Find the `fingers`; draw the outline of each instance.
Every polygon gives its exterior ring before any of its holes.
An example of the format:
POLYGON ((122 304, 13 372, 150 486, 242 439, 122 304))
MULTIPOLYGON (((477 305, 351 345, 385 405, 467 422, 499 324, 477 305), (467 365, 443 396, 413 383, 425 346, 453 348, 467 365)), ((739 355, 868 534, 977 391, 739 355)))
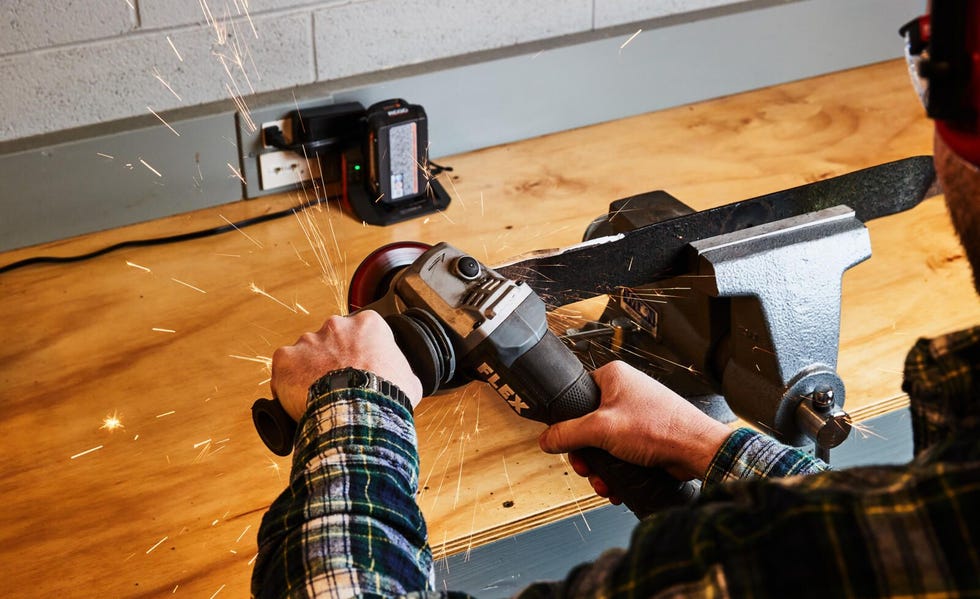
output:
POLYGON ((597 475, 592 474, 587 464, 579 452, 573 451, 568 453, 568 460, 574 471, 580 476, 587 478, 590 484, 597 495, 608 499, 614 505, 620 505, 622 502, 617 496, 612 496, 609 488, 605 481, 597 475))
POLYGON ((561 453, 567 453, 584 447, 596 445, 593 430, 594 412, 581 417, 553 424, 543 431, 539 438, 539 447, 546 453, 556 454, 561 453))

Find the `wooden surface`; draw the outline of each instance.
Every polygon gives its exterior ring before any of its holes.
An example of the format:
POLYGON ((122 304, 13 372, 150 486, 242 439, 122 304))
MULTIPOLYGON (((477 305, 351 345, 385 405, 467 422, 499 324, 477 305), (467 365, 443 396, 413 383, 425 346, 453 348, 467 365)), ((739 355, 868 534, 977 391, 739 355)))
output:
MULTIPOLYGON (((699 210, 931 150, 931 128, 909 87, 903 63, 892 62, 444 159, 456 169, 448 186, 454 201, 446 212, 385 228, 365 226, 340 212, 337 206, 199 241, 121 251, 73 265, 31 267, 0 276, 3 467, 0 555, 6 591, 13 596, 241 596, 246 593, 261 514, 286 483, 289 461, 271 457, 255 436, 248 413, 252 400, 267 393, 267 357, 342 307, 350 272, 371 249, 395 240, 448 241, 492 264, 523 252, 578 242, 587 224, 615 199, 661 187, 699 210), (117 415, 124 428, 102 428, 110 415, 117 415)), ((427 517, 434 553, 455 552, 598 504, 588 488, 558 457, 541 454, 535 444, 541 425, 518 418, 489 390, 474 384, 459 393, 425 399, 417 412, 424 487, 418 500, 427 517)), ((941 199, 936 198, 907 213, 870 223, 874 257, 845 275, 839 369, 848 387, 848 408, 868 411, 900 401, 899 375, 906 350, 918 335, 932 335, 980 322, 966 261, 950 229, 941 199)), ((35 254, 75 254, 119 241, 203 229, 296 204, 302 197, 296 194, 235 204, 0 255, 0 265, 35 254)), ((192 173, 162 173, 165 181, 192 173)))

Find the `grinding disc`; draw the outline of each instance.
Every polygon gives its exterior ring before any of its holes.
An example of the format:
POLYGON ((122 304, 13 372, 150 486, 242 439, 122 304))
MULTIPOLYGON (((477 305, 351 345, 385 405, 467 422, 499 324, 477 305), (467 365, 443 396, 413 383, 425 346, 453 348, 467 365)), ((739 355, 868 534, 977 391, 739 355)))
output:
POLYGON ((348 307, 351 313, 383 297, 387 292, 392 279, 402 269, 410 265, 420 256, 432 246, 419 242, 405 241, 392 243, 379 248, 366 257, 355 270, 349 287, 348 300, 348 307))

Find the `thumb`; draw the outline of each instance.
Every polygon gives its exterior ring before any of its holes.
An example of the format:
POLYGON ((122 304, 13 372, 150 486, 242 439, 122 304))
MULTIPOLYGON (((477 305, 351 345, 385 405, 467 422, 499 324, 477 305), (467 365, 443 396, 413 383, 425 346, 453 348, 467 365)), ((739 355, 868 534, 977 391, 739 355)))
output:
POLYGON ((543 431, 539 438, 539 446, 543 452, 553 454, 565 453, 591 445, 588 433, 588 415, 580 418, 555 423, 543 431))

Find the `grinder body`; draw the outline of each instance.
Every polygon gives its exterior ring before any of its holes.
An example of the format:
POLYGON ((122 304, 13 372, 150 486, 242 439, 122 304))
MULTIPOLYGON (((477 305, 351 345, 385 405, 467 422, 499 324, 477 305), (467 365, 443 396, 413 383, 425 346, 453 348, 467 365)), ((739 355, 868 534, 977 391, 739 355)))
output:
MULTIPOLYGON (((397 342, 422 382, 426 395, 476 379, 490 384, 517 415, 549 424, 582 416, 599 407, 600 391, 578 358, 548 329, 545 304, 528 285, 502 276, 464 253, 444 243, 432 247, 394 277, 386 294, 364 308, 378 311, 392 327, 397 342)), ((619 497, 639 517, 692 498, 697 492, 696 483, 677 481, 660 469, 639 467, 622 461, 597 448, 587 448, 579 452, 591 471, 605 480, 613 495, 619 497)))
MULTIPOLYGON (((448 244, 442 243, 428 249, 392 275, 394 268, 376 269, 377 259, 364 262, 358 272, 374 270, 372 284, 380 285, 367 294, 378 299, 368 304, 351 308, 374 310, 384 317, 391 328, 397 344, 421 382, 425 396, 475 380, 487 382, 519 416, 550 424, 582 416, 599 408, 600 391, 575 354, 548 329, 545 304, 527 284, 504 277, 448 244)), ((666 507, 689 501, 699 492, 695 481, 677 481, 660 468, 647 468, 625 462, 598 448, 585 448, 577 451, 592 473, 604 479, 612 495, 619 498, 640 518, 666 507)), ((266 445, 279 456, 291 453, 296 425, 276 400, 259 399, 253 406, 253 422, 266 445)), ((364 291, 365 284, 355 275, 351 290, 364 291)), ((372 256, 384 256, 384 247, 372 256)))

